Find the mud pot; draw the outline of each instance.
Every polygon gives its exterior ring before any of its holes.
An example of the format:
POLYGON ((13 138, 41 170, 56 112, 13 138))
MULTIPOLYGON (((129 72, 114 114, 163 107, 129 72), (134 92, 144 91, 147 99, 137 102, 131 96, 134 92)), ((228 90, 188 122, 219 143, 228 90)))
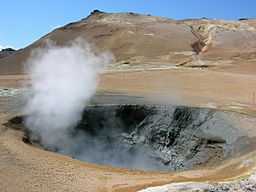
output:
POLYGON ((58 145, 45 145, 40 141, 40 137, 25 128, 23 124, 24 116, 15 117, 9 121, 8 126, 26 131, 23 141, 30 144, 39 144, 48 150, 64 154, 80 160, 110 166, 149 171, 160 171, 165 172, 186 170, 203 166, 213 166, 221 164, 223 161, 244 155, 254 150, 256 145, 255 132, 256 122, 255 118, 245 115, 233 112, 215 110, 211 109, 161 105, 110 105, 106 106, 100 105, 98 106, 89 106, 85 108, 82 119, 76 126, 68 131, 69 139, 59 143, 58 145))

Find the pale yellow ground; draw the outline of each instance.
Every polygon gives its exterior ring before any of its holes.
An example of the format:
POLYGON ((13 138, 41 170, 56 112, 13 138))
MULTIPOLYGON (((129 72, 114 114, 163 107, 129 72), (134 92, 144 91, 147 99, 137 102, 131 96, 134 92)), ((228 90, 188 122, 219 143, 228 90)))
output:
MULTIPOLYGON (((254 162, 241 166, 241 162, 247 159, 251 159, 255 160, 255 152, 242 157, 224 162, 217 167, 211 168, 204 168, 187 172, 175 173, 153 173, 110 168, 105 167, 78 161, 71 158, 30 146, 21 141, 23 133, 19 131, 8 129, 1 125, 0 130, 0 191, 91 191, 136 191, 147 187, 165 184, 177 181, 215 181, 235 178, 241 176, 249 172, 254 165, 254 162)), ((198 69, 171 69, 169 70, 160 70, 135 72, 109 73, 102 75, 99 87, 99 91, 121 93, 131 95, 135 95, 144 96, 159 103, 178 104, 203 107, 203 106, 234 110, 255 115, 255 108, 253 98, 253 92, 256 92, 256 76, 223 73, 209 71, 198 69)), ((19 86, 24 78, 23 76, 2 76, 0 79, 0 86, 11 87, 19 86)), ((0 114, 0 120, 1 124, 7 121, 11 117, 16 114, 10 110, 0 114)))

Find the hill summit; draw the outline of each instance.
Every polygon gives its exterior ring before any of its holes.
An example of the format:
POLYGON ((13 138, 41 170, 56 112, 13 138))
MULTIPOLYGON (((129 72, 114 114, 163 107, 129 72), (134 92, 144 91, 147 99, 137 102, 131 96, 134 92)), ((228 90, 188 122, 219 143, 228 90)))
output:
POLYGON ((256 49, 256 19, 242 19, 238 21, 217 20, 204 18, 198 19, 177 20, 133 13, 113 13, 111 14, 96 10, 87 17, 79 21, 70 23, 54 30, 41 38, 27 47, 11 54, 0 59, 0 73, 5 75, 10 74, 23 74, 22 65, 28 57, 32 49, 41 46, 46 39, 51 39, 59 45, 63 45, 79 37, 80 37, 96 45, 98 49, 112 51, 116 58, 117 63, 113 63, 111 67, 114 70, 122 70, 153 67, 192 67, 207 68, 215 70, 252 74, 250 73, 255 73, 256 49))

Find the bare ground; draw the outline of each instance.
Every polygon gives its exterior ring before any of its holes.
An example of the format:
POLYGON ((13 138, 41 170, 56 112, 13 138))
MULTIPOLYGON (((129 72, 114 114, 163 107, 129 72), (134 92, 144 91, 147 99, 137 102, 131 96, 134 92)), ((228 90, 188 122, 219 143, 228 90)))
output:
MULTIPOLYGON (((178 173, 154 173, 105 167, 89 163, 78 161, 69 157, 47 151, 25 144, 22 140, 23 132, 7 128, 1 124, 0 130, 0 191, 135 191, 149 187, 167 184, 175 182, 208 181, 214 182, 246 178, 255 165, 255 152, 246 155, 232 160, 227 161, 216 167, 203 167, 198 170, 187 171, 178 173)), ((133 96, 142 96, 153 102, 215 108, 242 112, 251 115, 255 115, 255 108, 252 95, 255 90, 256 77, 252 75, 233 74, 196 69, 170 69, 166 70, 148 70, 124 72, 114 72, 103 74, 101 80, 99 87, 99 92, 112 94, 115 93, 133 96)), ((16 96, 0 97, 1 103, 0 123, 3 124, 10 118, 18 114, 21 106, 19 98, 16 96)), ((22 83, 25 76, 1 76, 1 87, 19 87, 22 83)))

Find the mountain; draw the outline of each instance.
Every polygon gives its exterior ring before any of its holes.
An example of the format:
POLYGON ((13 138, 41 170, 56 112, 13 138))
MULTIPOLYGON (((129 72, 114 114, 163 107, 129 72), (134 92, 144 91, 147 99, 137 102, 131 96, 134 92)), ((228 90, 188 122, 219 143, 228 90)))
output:
POLYGON ((59 45, 64 45, 68 42, 77 38, 81 37, 94 44, 100 49, 105 50, 107 49, 112 51, 116 58, 117 63, 112 65, 112 70, 123 70, 152 67, 156 68, 167 67, 196 67, 228 72, 235 73, 256 74, 256 19, 241 19, 237 21, 217 20, 204 18, 200 19, 176 20, 148 15, 144 15, 132 13, 118 13, 110 14, 95 10, 88 17, 76 22, 70 23, 54 30, 27 47, 17 51, 10 55, 0 59, 0 75, 22 74, 22 68, 32 49, 42 46, 43 42, 47 39, 52 39, 59 45))

